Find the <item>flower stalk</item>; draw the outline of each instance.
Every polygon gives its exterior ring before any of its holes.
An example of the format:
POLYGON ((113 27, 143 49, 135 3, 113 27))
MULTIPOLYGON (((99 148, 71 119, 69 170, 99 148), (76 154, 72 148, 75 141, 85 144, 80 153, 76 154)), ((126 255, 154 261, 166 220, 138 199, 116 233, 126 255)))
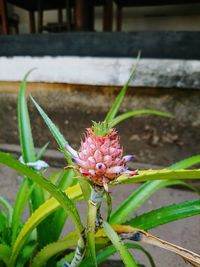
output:
POLYGON ((92 187, 91 193, 91 197, 90 200, 93 205, 95 205, 97 210, 96 215, 96 220, 95 225, 96 223, 96 228, 100 227, 103 221, 100 211, 102 202, 103 201, 103 197, 105 192, 104 187, 96 185, 97 184, 93 184, 92 187))

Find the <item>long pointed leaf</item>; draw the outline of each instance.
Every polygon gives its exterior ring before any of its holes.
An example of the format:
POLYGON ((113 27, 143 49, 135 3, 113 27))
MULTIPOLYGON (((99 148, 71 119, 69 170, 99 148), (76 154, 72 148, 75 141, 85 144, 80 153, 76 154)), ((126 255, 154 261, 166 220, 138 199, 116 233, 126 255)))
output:
POLYGON ((173 221, 181 219, 200 214, 200 199, 195 199, 197 200, 187 201, 171 205, 154 210, 136 217, 133 219, 125 223, 127 224, 137 228, 137 227, 146 230, 148 230, 173 221))
POLYGON ((197 164, 200 164, 200 155, 197 155, 190 157, 176 163, 168 167, 167 169, 172 170, 182 169, 186 169, 193 166, 197 164))
MULTIPOLYGON (((56 242, 58 240, 64 226, 65 222, 67 218, 67 214, 65 210, 62 208, 60 208, 54 212, 49 218, 49 224, 52 226, 48 227, 48 243, 56 242)), ((73 175, 73 170, 66 170, 68 171, 64 171, 59 183, 58 186, 61 190, 65 190, 67 187, 71 185, 73 180, 72 178, 74 174, 73 175)))
MULTIPOLYGON (((35 162, 36 160, 35 150, 33 140, 30 122, 26 98, 26 83, 28 76, 32 70, 25 75, 25 76, 21 84, 18 100, 18 124, 19 128, 20 144, 22 153, 23 161, 26 163, 31 162, 35 162)), ((31 193, 31 211, 37 209, 44 201, 44 193, 42 189, 36 185, 33 189, 31 193)), ((38 238, 40 243, 44 241, 45 243, 46 236, 45 232, 46 228, 46 225, 41 224, 37 229, 38 233, 38 238)), ((24 205, 20 207, 17 207, 17 209, 23 211, 24 206, 25 208, 25 203, 16 199, 16 203, 20 205, 20 203, 24 205)), ((28 187, 23 190, 27 190, 27 195, 29 195, 28 191, 28 187)), ((16 226, 15 229, 16 231, 16 226)))
POLYGON ((60 132, 59 130, 47 115, 44 111, 38 104, 34 99, 35 98, 31 97, 32 102, 33 102, 37 109, 40 114, 44 120, 53 136, 58 144, 59 146, 59 147, 66 157, 69 158, 69 156, 65 148, 65 145, 68 143, 60 132))
MULTIPOLYGON (((175 253, 180 256, 186 261, 187 261, 195 266, 199 267, 200 265, 200 255, 184 248, 176 245, 167 241, 161 239, 151 234, 137 228, 132 227, 127 225, 112 225, 112 227, 116 233, 117 233, 124 239, 128 239, 147 244, 150 244, 164 249, 172 252, 175 253)), ((97 234, 98 237, 105 237, 105 231, 99 230, 97 234)))
POLYGON ((10 247, 6 245, 0 244, 0 260, 2 260, 7 266, 10 255, 10 251, 11 253, 10 247))
POLYGON ((121 176, 113 183, 121 183, 126 184, 133 183, 142 182, 146 181, 151 180, 176 179, 200 179, 200 169, 196 169, 194 170, 153 170, 143 171, 139 171, 139 175, 135 176, 130 178, 126 176, 121 176))
POLYGON ((173 117, 170 113, 158 111, 157 110, 144 109, 140 110, 130 111, 118 116, 110 123, 110 127, 114 127, 115 126, 119 123, 129 118, 137 116, 146 115, 150 115, 148 114, 159 116, 171 118, 173 118, 173 117))
MULTIPOLYGON (((32 179, 37 183, 43 188, 51 193, 51 195, 57 199, 68 214, 71 218, 80 234, 83 230, 84 228, 81 222, 80 216, 79 215, 72 201, 62 192, 55 186, 45 179, 42 175, 35 172, 19 162, 6 153, 0 152, 0 162, 28 177, 32 179)), ((17 255, 18 254, 13 252, 17 249, 19 249, 16 244, 16 241, 12 252, 12 256, 10 260, 10 266, 14 266, 13 265, 17 256, 17 255)))
POLYGON ((13 244, 15 240, 18 233, 21 222, 21 217, 27 202, 33 189, 34 185, 30 186, 28 179, 24 179, 21 183, 20 187, 17 194, 13 210, 12 223, 12 244, 13 244))
MULTIPOLYGON (((40 206, 31 216, 26 223, 25 223, 16 239, 15 245, 13 249, 13 254, 17 256, 31 233, 40 223, 62 205, 54 198, 51 198, 40 206)), ((82 195, 82 193, 79 185, 76 185, 65 190, 65 192, 71 200, 75 200, 79 199, 82 195)))
POLYGON ((24 162, 34 162, 35 160, 35 152, 32 135, 30 123, 30 120, 27 106, 26 97, 26 81, 29 75, 32 71, 31 69, 25 76, 21 84, 18 100, 18 123, 20 140, 20 144, 22 152, 22 154, 24 162))
MULTIPOLYGON (((172 181, 174 180, 159 180, 157 181, 148 181, 135 190, 118 208, 112 215, 111 220, 110 218, 110 223, 123 223, 129 215, 131 215, 138 208, 155 192, 159 189, 166 186, 174 185, 179 184, 179 185, 188 186, 188 184, 178 180, 172 181)), ((176 170, 180 168, 186 168, 191 167, 195 164, 196 164, 200 162, 200 156, 198 155, 196 156, 185 159, 170 166, 166 169, 175 170, 176 170)))
POLYGON ((134 75, 136 71, 136 69, 138 65, 140 57, 140 50, 137 57, 137 60, 135 65, 132 70, 130 75, 129 78, 125 84, 122 88, 120 92, 115 100, 106 117, 105 120, 108 123, 112 122, 113 118, 114 119, 123 100, 125 95, 128 88, 128 86, 134 75))
POLYGON ((45 152, 49 144, 49 142, 47 142, 40 150, 37 154, 36 156, 36 160, 37 160, 41 159, 45 152))
POLYGON ((125 266, 130 267, 137 267, 137 265, 134 259, 127 249, 122 243, 121 239, 120 238, 110 225, 106 222, 104 220, 102 227, 103 225, 103 230, 108 237, 111 241, 115 247, 119 254, 125 265, 125 266))
POLYGON ((17 262, 16 267, 23 267, 27 265, 25 264, 29 261, 33 254, 36 249, 37 245, 38 244, 34 241, 31 242, 27 244, 26 245, 22 252, 20 256, 20 258, 17 262))
MULTIPOLYGON (((116 253, 116 248, 112 245, 105 247, 97 253, 97 263, 99 264, 107 260, 108 258, 116 253)), ((132 249, 138 250, 144 253, 148 259, 151 266, 152 267, 156 267, 155 263, 154 262, 152 257, 151 256, 141 245, 133 243, 126 243, 124 244, 127 248, 132 249)), ((91 261, 90 258, 87 258, 81 263, 80 267, 92 267, 91 261)))
POLYGON ((159 181, 149 181, 143 184, 139 187, 121 204, 115 211, 111 216, 110 220, 108 221, 112 224, 118 224, 122 223, 126 221, 127 217, 137 210, 151 195, 159 189, 163 187, 180 184, 182 185, 183 184, 184 186, 184 183, 178 180, 161 180, 163 181, 157 180, 159 181))
POLYGON ((61 252, 65 251, 69 248, 76 246, 78 240, 78 236, 77 235, 73 236, 74 235, 69 234, 69 236, 63 240, 58 241, 50 244, 43 248, 35 257, 31 265, 31 267, 43 267, 48 261, 52 257, 61 252))
POLYGON ((11 225, 13 213, 13 209, 9 202, 1 196, 0 197, 0 205, 1 205, 6 209, 8 216, 8 221, 9 225, 11 225))

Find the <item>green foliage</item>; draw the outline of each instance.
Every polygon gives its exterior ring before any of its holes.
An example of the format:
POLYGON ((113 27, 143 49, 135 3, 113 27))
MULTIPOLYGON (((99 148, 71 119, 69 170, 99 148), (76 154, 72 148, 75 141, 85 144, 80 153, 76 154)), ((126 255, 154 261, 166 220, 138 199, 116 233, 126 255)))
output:
MULTIPOLYGON (((32 70, 25 75, 25 76, 21 84, 18 100, 18 126, 20 139, 20 143, 22 154, 22 158, 25 163, 34 162, 42 156, 45 150, 47 145, 43 147, 36 157, 35 151, 31 128, 26 98, 26 82, 28 77, 32 70)), ((13 234, 12 237, 12 242, 14 241, 17 233, 20 219, 26 204, 30 198, 31 199, 30 208, 30 213, 38 208, 44 201, 44 194, 43 189, 35 184, 30 180, 25 182, 21 185, 19 193, 17 194, 16 201, 14 207, 14 215, 12 225, 13 234)), ((37 227, 38 236, 38 240, 41 246, 47 242, 47 237, 46 226, 47 222, 43 222, 37 227)))
POLYGON ((49 144, 49 142, 45 144, 40 150, 37 154, 36 156, 36 160, 37 160, 41 159, 45 152, 49 144))
POLYGON ((196 200, 181 202, 182 203, 177 203, 164 207, 154 210, 136 217, 133 219, 125 223, 132 226, 146 230, 148 230, 170 222, 178 220, 192 216, 200 214, 200 199, 196 199, 196 200))
POLYGON ((133 183, 142 182, 150 180, 156 180, 171 179, 169 180, 176 179, 200 179, 200 169, 196 169, 194 170, 155 170, 139 171, 137 176, 130 177, 122 175, 117 180, 112 183, 115 184, 128 184, 133 183))
POLYGON ((137 263, 136 262, 130 253, 127 249, 126 246, 124 246, 120 238, 110 225, 106 222, 103 222, 103 230, 106 234, 113 244, 115 248, 119 254, 125 265, 125 266, 129 267, 133 267, 135 266, 137 267, 137 263))
POLYGON ((2 206, 6 211, 7 216, 6 216, 8 220, 8 225, 11 226, 13 213, 13 209, 9 202, 7 200, 0 196, 0 206, 2 206))
POLYGON ((157 111, 158 110, 143 109, 141 110, 136 110, 127 112, 120 115, 113 119, 111 123, 110 122, 110 127, 114 127, 121 122, 129 118, 144 115, 153 115, 160 116, 164 117, 173 118, 173 117, 170 113, 157 111))
POLYGON ((45 263, 47 263, 49 259, 57 254, 62 252, 69 248, 75 247, 77 243, 78 237, 76 234, 71 234, 68 236, 64 240, 60 240, 54 243, 52 243, 43 248, 39 253, 35 256, 31 265, 31 267, 41 267, 45 266, 45 263))
POLYGON ((26 179, 24 179, 21 183, 21 184, 17 193, 16 200, 14 206, 12 220, 12 245, 16 239, 17 233, 18 235, 19 228, 21 224, 21 217, 25 207, 29 198, 34 185, 30 188, 30 184, 28 180, 26 179))
MULTIPOLYGON (((17 171, 23 175, 28 177, 38 184, 44 189, 46 190, 60 202, 62 206, 66 211, 71 218, 80 234, 82 232, 84 228, 81 222, 80 216, 79 215, 72 201, 58 188, 47 180, 40 174, 37 173, 19 162, 6 153, 0 152, 0 163, 2 163, 7 166, 17 171)), ((20 250, 20 248, 17 243, 17 239, 14 245, 9 264, 13 266, 17 256, 20 250)))
POLYGON ((18 100, 18 125, 19 129, 20 143, 22 152, 22 156, 25 163, 30 162, 34 162, 35 160, 35 152, 32 134, 31 130, 30 121, 27 105, 26 98, 26 81, 29 75, 32 71, 31 69, 25 76, 21 84, 18 100))
MULTIPOLYGON (((99 264, 105 261, 111 256, 115 254, 117 252, 115 246, 111 245, 110 245, 106 247, 105 246, 102 250, 101 248, 97 254, 97 263, 99 264)), ((148 259, 151 267, 155 267, 156 266, 153 259, 149 253, 143 247, 138 244, 134 243, 125 243, 124 245, 129 249, 133 249, 138 250, 145 254, 145 255, 148 259)), ((80 267, 92 267, 92 265, 90 259, 91 258, 87 258, 81 263, 80 267)))
POLYGON ((191 167, 197 164, 200 164, 200 155, 195 155, 197 156, 193 156, 185 159, 172 165, 168 167, 168 169, 173 170, 182 169, 186 169, 191 167))
POLYGON ((109 124, 110 122, 111 124, 116 115, 123 100, 127 91, 130 81, 132 80, 134 75, 135 75, 136 71, 139 61, 141 53, 139 50, 137 60, 135 65, 132 70, 128 80, 127 81, 116 98, 113 104, 107 114, 106 119, 105 117, 105 122, 109 124))
POLYGON ((32 102, 33 102, 37 109, 40 114, 44 120, 53 136, 58 144, 59 146, 59 147, 66 157, 67 158, 69 159, 69 156, 65 148, 65 145, 68 143, 60 132, 59 130, 51 120, 46 114, 44 111, 37 103, 34 99, 35 98, 31 97, 32 102))
POLYGON ((9 261, 10 254, 10 250, 9 246, 8 246, 4 244, 0 244, 0 260, 1 260, 7 265, 9 261))
POLYGON ((125 222, 128 216, 129 216, 135 212, 152 194, 161 188, 164 187, 175 185, 180 185, 184 184, 184 182, 177 180, 157 180, 155 181, 148 181, 140 186, 119 206, 111 216, 110 220, 108 221, 112 224, 119 224, 125 222))

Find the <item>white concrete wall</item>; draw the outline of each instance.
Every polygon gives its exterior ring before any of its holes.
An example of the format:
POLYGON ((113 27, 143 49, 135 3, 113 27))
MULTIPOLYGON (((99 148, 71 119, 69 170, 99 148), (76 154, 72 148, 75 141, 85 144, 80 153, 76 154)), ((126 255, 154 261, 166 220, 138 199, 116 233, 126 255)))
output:
MULTIPOLYGON (((27 71, 33 68, 37 68, 31 74, 28 81, 39 82, 61 83, 76 84, 99 85, 122 86, 128 78, 133 67, 136 62, 134 59, 122 58, 106 58, 65 56, 55 57, 51 57, 47 56, 43 57, 23 57, 18 56, 10 58, 4 57, 0 57, 0 81, 21 81, 27 71)), ((174 88, 181 88, 200 89, 200 61, 190 60, 179 60, 141 59, 137 68, 134 79, 130 83, 130 85, 141 87, 174 88)))
MULTIPOLYGON (((140 8, 125 8, 123 12, 123 24, 122 31, 136 31, 169 30, 175 31, 180 30, 200 31, 200 4, 190 4, 192 5, 178 6, 150 7, 140 8)), ((14 12, 20 15, 20 33, 29 33, 29 27, 28 12, 25 11, 14 6, 13 11, 14 12)), ((95 13, 96 20, 95 21, 95 31, 102 31, 102 8, 96 8, 95 13)), ((45 23, 57 21, 57 11, 47 11, 44 16, 45 23)), ((115 16, 114 19, 113 24, 113 28, 115 31, 115 16)))

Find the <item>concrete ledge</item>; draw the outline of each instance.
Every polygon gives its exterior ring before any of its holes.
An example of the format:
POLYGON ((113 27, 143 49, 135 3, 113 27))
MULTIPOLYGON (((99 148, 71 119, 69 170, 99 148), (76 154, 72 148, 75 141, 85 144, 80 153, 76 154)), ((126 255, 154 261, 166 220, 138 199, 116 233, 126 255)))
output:
MULTIPOLYGON (((125 58, 108 58, 86 57, 65 57, 11 57, 13 58, 0 57, 0 81, 20 81, 28 70, 34 68, 38 68, 30 74, 29 81, 36 82, 61 83, 91 85, 118 86, 122 86, 126 81, 135 62, 135 59, 125 58)), ((200 61, 194 60, 185 60, 145 59, 141 59, 136 74, 135 79, 129 84, 137 87, 170 88, 200 89, 200 61)))

